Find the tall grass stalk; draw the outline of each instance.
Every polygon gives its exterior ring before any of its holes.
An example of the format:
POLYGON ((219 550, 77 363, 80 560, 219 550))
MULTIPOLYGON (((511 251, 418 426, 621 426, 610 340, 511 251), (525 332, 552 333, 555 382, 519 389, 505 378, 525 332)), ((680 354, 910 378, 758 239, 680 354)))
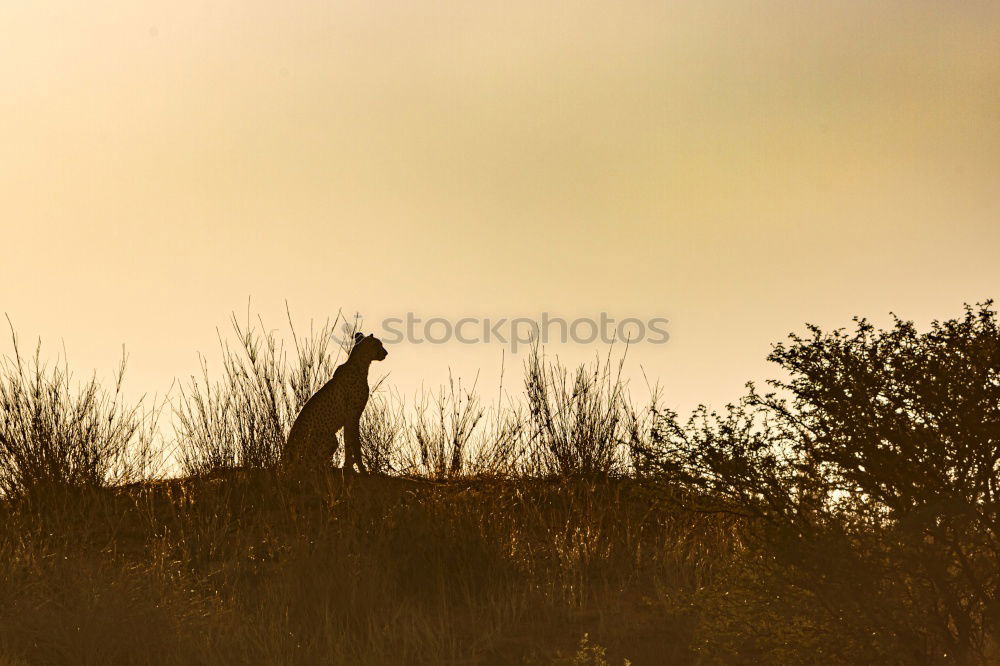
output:
POLYGON ((628 469, 630 458, 630 445, 638 423, 622 373, 625 356, 620 357, 617 366, 613 366, 610 351, 603 361, 599 358, 589 365, 581 365, 572 372, 557 359, 551 361, 536 344, 526 363, 524 380, 529 422, 528 472, 541 475, 582 476, 619 474, 628 469))
POLYGON ((455 476, 463 472, 470 452, 470 445, 476 435, 484 414, 476 388, 476 380, 470 389, 463 391, 461 380, 457 380, 449 374, 448 388, 442 387, 432 401, 424 392, 417 407, 412 431, 419 457, 419 469, 432 478, 455 476))

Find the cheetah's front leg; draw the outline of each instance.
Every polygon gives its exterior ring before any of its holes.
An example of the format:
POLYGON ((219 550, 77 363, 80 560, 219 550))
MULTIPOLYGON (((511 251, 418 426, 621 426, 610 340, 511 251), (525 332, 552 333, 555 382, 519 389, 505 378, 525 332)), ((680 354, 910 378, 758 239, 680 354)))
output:
POLYGON ((340 447, 340 441, 337 432, 331 433, 328 441, 323 445, 323 449, 321 451, 321 463, 323 468, 327 469, 330 467, 332 459, 337 453, 337 452, 340 447))
POLYGON ((367 470, 364 464, 361 451, 360 428, 360 415, 357 419, 353 419, 344 427, 345 453, 345 457, 344 470, 353 471, 353 465, 356 464, 360 472, 366 474, 367 470))

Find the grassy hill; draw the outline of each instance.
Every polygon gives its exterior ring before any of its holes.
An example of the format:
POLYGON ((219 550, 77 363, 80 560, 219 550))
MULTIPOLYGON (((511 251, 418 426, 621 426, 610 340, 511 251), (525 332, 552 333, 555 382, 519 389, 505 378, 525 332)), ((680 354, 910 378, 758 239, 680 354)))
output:
POLYGON ((345 476, 331 468, 293 477, 275 472, 291 419, 334 364, 322 345, 300 345, 297 365, 289 366, 271 338, 248 335, 227 359, 223 379, 192 384, 174 406, 183 479, 165 480, 150 474, 156 420, 91 382, 71 391, 68 371, 15 355, 0 376, 0 664, 485 664, 562 665, 675 664, 995 664, 1000 658, 1000 328, 991 302, 922 332, 903 319, 882 331, 859 319, 853 331, 816 329, 775 346, 770 357, 789 377, 720 411, 698 408, 687 421, 656 403, 636 408, 609 362, 572 373, 535 353, 526 366, 523 398, 488 414, 468 391, 453 390, 411 416, 376 397, 365 410, 361 440, 373 476, 345 476))
POLYGON ((5 509, 0 536, 0 652, 10 663, 177 664, 260 663, 426 664, 605 663, 621 664, 692 663, 706 637, 703 616, 711 585, 731 563, 738 545, 739 524, 727 516, 686 514, 659 501, 656 489, 630 480, 466 480, 446 482, 380 477, 342 477, 337 471, 291 482, 268 472, 235 472, 219 477, 142 483, 116 489, 46 490, 5 509))

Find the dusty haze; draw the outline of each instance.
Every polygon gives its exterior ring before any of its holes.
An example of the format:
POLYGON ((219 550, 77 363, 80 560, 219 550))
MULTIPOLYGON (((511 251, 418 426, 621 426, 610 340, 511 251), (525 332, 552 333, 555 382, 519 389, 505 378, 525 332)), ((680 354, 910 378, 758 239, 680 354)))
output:
MULTIPOLYGON (((0 193, 0 305, 27 341, 41 335, 53 357, 64 346, 77 371, 110 370, 123 344, 131 351, 129 385, 135 393, 161 393, 197 368, 196 352, 216 349, 215 327, 251 302, 270 324, 282 326, 286 298, 299 322, 358 310, 370 322, 411 311, 427 316, 598 315, 670 318, 671 343, 633 348, 632 359, 664 384, 666 402, 677 408, 735 399, 746 380, 765 375, 768 346, 807 321, 840 326, 856 313, 884 321, 890 309, 921 322, 957 314, 962 304, 998 295, 1000 284, 1000 4, 993 2, 669 2, 120 2, 41 1, 0 7, 4 46, 0 63, 0 193)), ((469 378, 482 367, 484 388, 495 382, 500 345, 395 345, 385 366, 403 393, 446 380, 448 367, 469 378)), ((552 349, 576 361, 594 350, 569 345, 552 349)))

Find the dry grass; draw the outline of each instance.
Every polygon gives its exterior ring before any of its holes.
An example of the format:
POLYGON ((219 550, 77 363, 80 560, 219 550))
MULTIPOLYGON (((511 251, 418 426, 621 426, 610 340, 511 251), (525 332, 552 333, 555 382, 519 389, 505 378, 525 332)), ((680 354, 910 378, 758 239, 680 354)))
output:
POLYGON ((154 479, 156 410, 120 401, 123 364, 107 392, 93 378, 74 388, 68 368, 22 357, 17 343, 0 374, 0 664, 594 664, 995 664, 998 593, 997 443, 1000 332, 989 304, 920 335, 905 321, 884 333, 861 321, 856 335, 814 333, 771 354, 797 372, 794 402, 756 392, 719 414, 700 408, 685 425, 656 401, 637 409, 610 358, 572 370, 534 350, 525 368, 523 390, 488 404, 457 382, 411 407, 380 385, 362 420, 363 453, 373 476, 344 475, 333 467, 290 479, 275 471, 284 437, 299 406, 332 372, 338 356, 330 324, 295 342, 292 355, 267 328, 233 323, 237 344, 223 344, 222 378, 193 380, 175 402, 184 479, 154 479))
POLYGON ((294 352, 290 356, 281 338, 258 319, 255 324, 249 314, 243 324, 233 315, 231 321, 235 342, 219 337, 222 354, 222 376, 213 381, 206 363, 202 361, 201 378, 192 377, 175 402, 175 433, 182 471, 188 475, 202 475, 225 469, 250 468, 273 468, 279 461, 284 442, 295 416, 311 395, 329 380, 345 352, 334 336, 340 315, 301 339, 290 324, 294 352))
POLYGON ((122 391, 126 360, 124 354, 113 378, 113 389, 109 391, 102 388, 94 375, 74 388, 72 375, 65 360, 50 367, 42 363, 40 342, 31 357, 23 356, 18 338, 12 334, 13 354, 0 363, 0 497, 15 498, 47 491, 49 487, 66 485, 78 487, 126 483, 151 476, 155 470, 154 446, 158 409, 146 410, 142 404, 130 405, 124 402, 122 391))
POLYGON ((381 664, 548 663, 560 653, 571 654, 585 632, 618 664, 626 657, 638 664, 691 662, 697 616, 688 601, 711 577, 713 568, 733 549, 732 521, 654 508, 644 487, 629 481, 431 481, 394 478, 350 478, 345 485, 336 471, 297 481, 282 481, 267 471, 242 471, 211 479, 146 483, 119 489, 71 491, 46 507, 12 505, 7 508, 0 552, 0 647, 30 663, 216 664, 221 663, 381 664))

